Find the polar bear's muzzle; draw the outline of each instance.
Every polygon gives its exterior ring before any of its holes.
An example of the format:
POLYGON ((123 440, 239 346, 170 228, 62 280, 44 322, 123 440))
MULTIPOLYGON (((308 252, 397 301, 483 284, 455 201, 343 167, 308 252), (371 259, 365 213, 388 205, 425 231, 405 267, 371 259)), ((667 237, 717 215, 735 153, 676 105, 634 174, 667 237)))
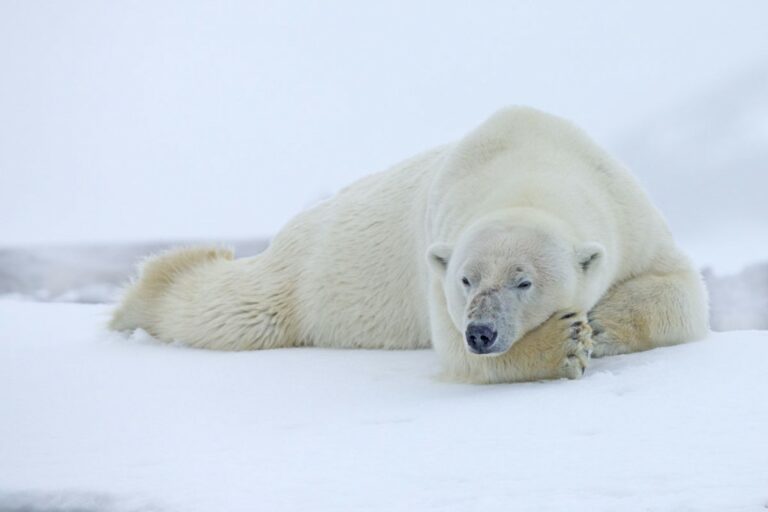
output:
POLYGON ((514 340, 514 330, 510 315, 506 314, 503 305, 505 301, 498 290, 486 290, 476 294, 472 299, 466 312, 466 328, 464 334, 467 349, 470 353, 480 355, 499 355, 507 351, 514 340))

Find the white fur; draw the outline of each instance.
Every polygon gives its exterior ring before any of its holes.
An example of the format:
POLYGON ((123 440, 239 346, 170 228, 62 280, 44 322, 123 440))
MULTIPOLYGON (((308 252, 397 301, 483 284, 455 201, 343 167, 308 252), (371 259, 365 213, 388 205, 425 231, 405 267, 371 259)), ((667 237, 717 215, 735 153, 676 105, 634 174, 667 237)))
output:
POLYGON ((477 382, 493 382, 579 376, 592 345, 584 315, 591 311, 596 353, 600 356, 695 339, 707 331, 705 292, 695 271, 675 246, 664 221, 632 176, 570 123, 532 109, 510 107, 499 112, 466 137, 356 182, 329 200, 291 220, 262 255, 237 260, 224 250, 186 249, 158 256, 146 264, 140 278, 128 291, 111 324, 123 331, 141 327, 162 340, 177 340, 199 347, 236 350, 295 346, 355 347, 396 349, 435 346, 449 377, 477 382), (494 296, 487 304, 475 299, 471 314, 488 314, 491 302, 510 348, 496 356, 469 354, 463 337, 471 301, 481 288, 494 296), (477 270, 478 289, 460 290, 461 273, 471 267, 477 270), (536 295, 510 290, 523 276, 531 277, 536 295), (578 313, 575 319, 560 319, 568 312, 578 313))

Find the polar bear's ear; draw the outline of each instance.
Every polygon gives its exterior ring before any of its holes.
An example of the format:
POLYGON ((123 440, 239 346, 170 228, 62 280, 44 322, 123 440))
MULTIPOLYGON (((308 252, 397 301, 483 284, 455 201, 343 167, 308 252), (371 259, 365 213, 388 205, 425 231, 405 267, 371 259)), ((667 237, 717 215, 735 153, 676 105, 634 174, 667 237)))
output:
POLYGON ((605 251, 604 247, 600 244, 596 242, 588 242, 577 248, 577 253, 578 263, 583 272, 588 272, 597 267, 601 262, 604 259, 605 251))
POLYGON ((434 270, 436 274, 442 277, 445 275, 448 263, 453 249, 448 244, 440 243, 435 243, 430 246, 427 252, 427 257, 430 267, 434 270))

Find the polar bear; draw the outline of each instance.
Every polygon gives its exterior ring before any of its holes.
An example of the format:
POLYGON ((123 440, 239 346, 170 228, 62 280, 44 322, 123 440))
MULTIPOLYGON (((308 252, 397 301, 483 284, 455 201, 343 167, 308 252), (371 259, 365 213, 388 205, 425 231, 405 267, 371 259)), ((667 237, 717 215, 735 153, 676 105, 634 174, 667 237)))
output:
POLYGON ((127 290, 112 319, 111 327, 119 331, 143 328, 157 338, 209 349, 240 350, 306 346, 406 349, 434 347, 447 377, 461 382, 490 383, 581 377, 592 357, 632 352, 698 339, 708 332, 707 296, 700 276, 675 244, 663 218, 630 173, 569 122, 530 108, 514 107, 501 110, 458 142, 439 147, 357 182, 289 222, 261 255, 236 260, 230 251, 212 248, 179 249, 155 257, 144 264, 139 278, 127 290))

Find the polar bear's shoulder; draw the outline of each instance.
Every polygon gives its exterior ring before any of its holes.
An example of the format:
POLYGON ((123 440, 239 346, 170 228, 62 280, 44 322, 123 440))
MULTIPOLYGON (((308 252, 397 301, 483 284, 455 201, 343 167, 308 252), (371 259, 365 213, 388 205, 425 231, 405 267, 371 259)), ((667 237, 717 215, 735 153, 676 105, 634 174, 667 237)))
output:
POLYGON ((559 132, 564 133, 570 131, 580 131, 576 126, 564 119, 528 106, 509 106, 498 110, 470 133, 468 138, 472 138, 473 135, 479 137, 502 138, 517 140, 528 138, 532 136, 559 132))
POLYGON ((574 155, 598 162, 611 159, 582 129, 566 120, 531 107, 521 106, 511 106, 499 110, 461 140, 457 142, 452 151, 453 161, 465 165, 477 165, 493 159, 502 153, 513 151, 518 152, 534 151, 539 153, 543 150, 550 154, 574 155))

